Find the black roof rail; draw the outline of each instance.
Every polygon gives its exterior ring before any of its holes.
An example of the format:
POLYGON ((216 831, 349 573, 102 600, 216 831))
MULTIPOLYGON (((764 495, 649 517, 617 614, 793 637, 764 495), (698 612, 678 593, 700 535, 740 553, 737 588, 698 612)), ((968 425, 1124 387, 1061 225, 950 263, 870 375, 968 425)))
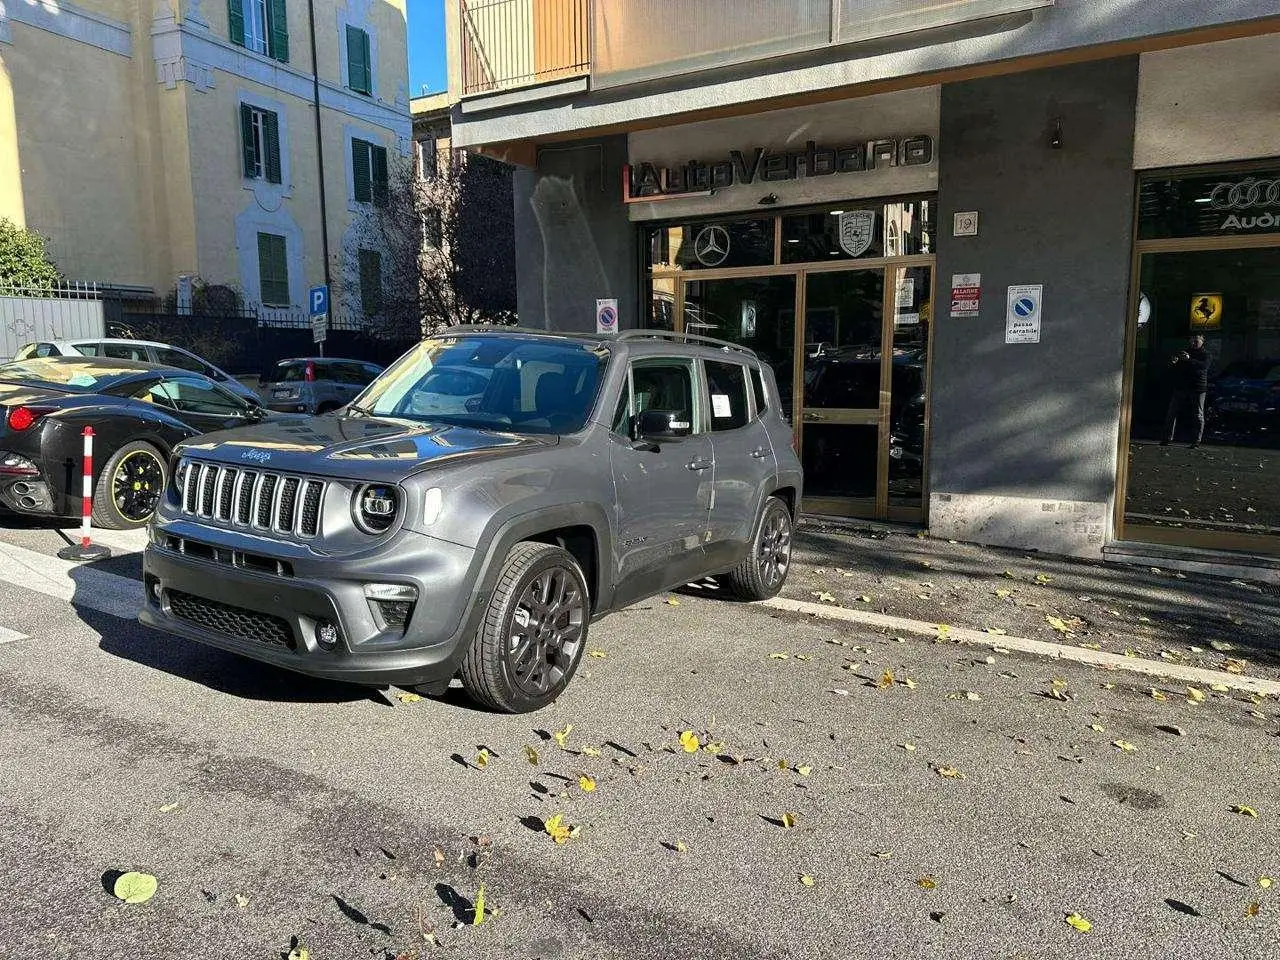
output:
POLYGON ((701 344, 742 353, 753 358, 757 357, 755 351, 741 345, 727 341, 702 335, 656 329, 634 329, 619 332, 612 338, 619 340, 664 339, 694 344, 701 344))

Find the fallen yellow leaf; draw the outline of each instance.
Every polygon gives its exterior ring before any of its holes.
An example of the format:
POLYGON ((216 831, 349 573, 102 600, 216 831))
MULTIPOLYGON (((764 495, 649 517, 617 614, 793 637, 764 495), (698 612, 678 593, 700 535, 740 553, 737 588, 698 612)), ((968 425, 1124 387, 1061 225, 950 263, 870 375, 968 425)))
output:
POLYGON ((1167 701, 1167 696, 1162 692, 1157 689, 1153 688, 1150 691, 1150 695, 1153 700, 1164 702, 1167 701))
POLYGON ((568 737, 573 729, 573 724, 567 724, 562 730, 554 732, 552 735, 559 747, 564 748, 568 737))
POLYGON ((1266 876, 1257 878, 1259 886, 1265 889, 1269 889, 1273 884, 1273 878, 1266 876))
POLYGON ((1195 687, 1187 687, 1186 689, 1188 702, 1193 703, 1201 703, 1206 700, 1206 696, 1203 691, 1195 687))
POLYGON ((698 736, 692 731, 687 730, 680 733, 679 737, 679 741, 685 752, 692 753, 697 752, 700 747, 700 741, 698 736))
POLYGON ((909 752, 912 752, 916 750, 916 745, 910 742, 905 742, 899 745, 901 748, 909 752))
POLYGON ((904 677, 901 681, 898 681, 909 689, 914 689, 917 687, 917 683, 912 679, 908 677, 904 677))
POLYGON ((489 763, 490 755, 488 749, 481 749, 473 761, 473 764, 480 769, 485 769, 489 763))
POLYGON ((687 852, 688 848, 684 841, 678 839, 675 843, 675 847, 677 851, 682 853, 687 852))
POLYGON ((879 689, 884 689, 892 686, 895 681, 894 676, 891 670, 885 669, 876 685, 879 689))
POLYGON ((812 595, 816 597, 820 602, 829 603, 836 603, 836 597, 829 592, 825 591, 820 592, 814 592, 812 595))
POLYGON ((1073 912, 1065 916, 1065 922, 1080 932, 1089 932, 1092 928, 1092 922, 1077 913, 1073 912))
POLYGON ((1249 817, 1257 817, 1258 815, 1256 810, 1250 806, 1242 805, 1235 805, 1231 808, 1233 812, 1249 817))
POLYGON ((995 590, 995 595, 999 598, 1006 598, 1013 594, 1013 590, 1005 588, 995 590))
POLYGON ((602 650, 590 650, 589 655, 593 658, 602 659, 607 657, 607 653, 602 650))
POLYGON ((173 802, 164 805, 159 808, 159 812, 166 813, 176 810, 179 805, 179 802, 173 802))
POLYGON ((601 756, 601 751, 598 749, 588 745, 584 745, 581 747, 581 751, 585 756, 597 757, 601 756))
POLYGON ((680 605, 680 601, 673 597, 668 597, 665 602, 669 605, 674 606, 680 605))
POLYGON ((965 775, 954 767, 948 766, 946 767, 935 767, 935 772, 939 775, 945 778, 958 779, 965 779, 965 775))
POLYGON ((807 887, 813 887, 816 881, 813 877, 807 874, 803 874, 798 878, 802 884, 807 887))
POLYGON ((1105 732, 1105 728, 1101 725, 1097 724, 1091 724, 1089 728, 1096 732, 1105 732))
POLYGON ((564 844, 570 839, 577 836, 580 828, 569 824, 565 822, 562 814, 556 814, 544 821, 544 831, 558 844, 564 844))
POLYGON ((578 777, 578 783, 581 789, 585 792, 595 792, 597 785, 595 779, 588 775, 583 774, 578 777))
POLYGON ((484 921, 486 913, 485 902, 485 888, 482 883, 477 891, 474 902, 472 925, 478 925, 484 921))
POLYGON ((536 749, 529 745, 525 745, 524 750, 529 763, 533 765, 538 765, 539 761, 539 755, 536 749))
POLYGON ((309 960, 310 955, 308 949, 301 947, 297 947, 290 950, 287 956, 286 960, 309 960))
POLYGON ((780 821, 782 826, 789 829, 795 826, 796 822, 796 818, 794 814, 789 812, 784 812, 781 816, 780 821))
POLYGON ((1125 740, 1118 740, 1113 741, 1113 745, 1119 749, 1125 751, 1133 751, 1137 749, 1135 745, 1125 740))
POLYGON ((781 652, 774 652, 769 655, 771 659, 785 660, 789 658, 789 654, 781 652))
POLYGON ((150 899, 156 892, 158 888, 157 878, 152 875, 139 872, 132 871, 123 873, 116 879, 112 889, 113 894, 119 899, 129 904, 135 904, 142 903, 150 899))
POLYGON ((924 889, 931 890, 937 888, 936 880, 930 876, 922 876, 917 881, 917 885, 924 889))
POLYGON ((812 771, 812 767, 808 765, 803 765, 796 768, 796 772, 801 776, 808 777, 812 771))
POLYGON ((1227 685, 1219 683, 1210 684, 1210 689, 1215 692, 1229 692, 1231 688, 1227 685))
POLYGON ((1256 902, 1249 903, 1245 910, 1245 915, 1252 918, 1258 915, 1260 911, 1260 904, 1256 902))
POLYGON ((419 694, 411 692, 402 692, 396 695, 398 700, 403 703, 413 703, 421 701, 424 698, 419 694))

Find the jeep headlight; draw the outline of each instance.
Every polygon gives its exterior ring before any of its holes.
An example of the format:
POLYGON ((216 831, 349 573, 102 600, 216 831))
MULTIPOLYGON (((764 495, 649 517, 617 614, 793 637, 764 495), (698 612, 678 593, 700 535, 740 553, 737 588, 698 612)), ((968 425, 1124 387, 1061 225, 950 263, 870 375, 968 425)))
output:
POLYGON ((191 466, 190 460, 185 457, 177 457, 176 463, 171 469, 171 474, 175 484, 176 489, 180 496, 185 489, 187 474, 191 466))
POLYGON ((400 494, 396 487, 383 484, 365 484, 357 490, 354 503, 353 518, 358 528, 366 533, 375 535, 383 533, 390 529, 395 522, 400 508, 400 494))

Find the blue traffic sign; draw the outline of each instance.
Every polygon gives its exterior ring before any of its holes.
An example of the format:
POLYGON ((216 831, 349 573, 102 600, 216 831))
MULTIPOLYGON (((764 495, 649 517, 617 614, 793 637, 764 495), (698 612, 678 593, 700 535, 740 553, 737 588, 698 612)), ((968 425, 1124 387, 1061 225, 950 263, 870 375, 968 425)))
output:
POLYGON ((327 285, 318 285, 309 289, 308 299, 310 316, 316 316, 327 315, 329 311, 329 290, 327 285))

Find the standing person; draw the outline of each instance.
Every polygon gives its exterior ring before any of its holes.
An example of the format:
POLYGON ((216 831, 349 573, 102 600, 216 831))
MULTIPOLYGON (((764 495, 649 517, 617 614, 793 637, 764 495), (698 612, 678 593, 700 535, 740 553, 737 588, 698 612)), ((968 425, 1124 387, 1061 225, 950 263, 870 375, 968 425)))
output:
POLYGON ((1167 445, 1174 440, 1178 419, 1185 414, 1194 415, 1196 423, 1195 440, 1189 445, 1193 450, 1202 442, 1205 425, 1205 406, 1209 360, 1202 335, 1192 335, 1187 348, 1171 357, 1169 378, 1172 389, 1166 414, 1164 436, 1160 445, 1167 445))

